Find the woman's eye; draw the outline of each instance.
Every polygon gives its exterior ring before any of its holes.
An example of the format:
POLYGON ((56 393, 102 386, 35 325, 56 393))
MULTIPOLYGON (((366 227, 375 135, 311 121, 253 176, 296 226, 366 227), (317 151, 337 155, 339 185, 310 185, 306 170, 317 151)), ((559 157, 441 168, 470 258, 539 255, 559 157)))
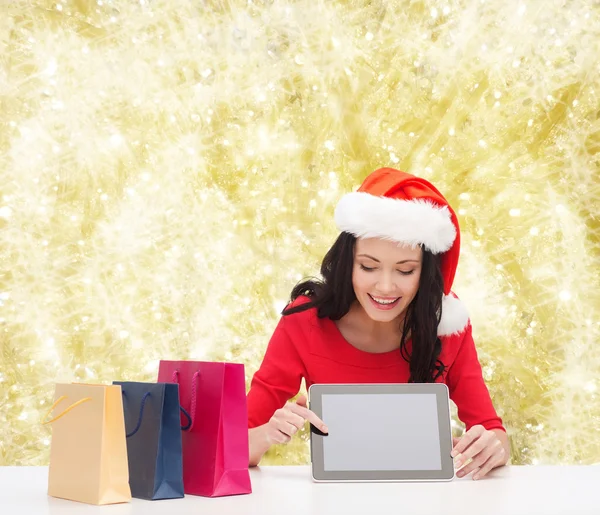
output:
MULTIPOLYGON (((368 267, 362 264, 361 263, 360 268, 363 270, 369 272, 376 270, 376 268, 374 267, 368 267)), ((397 270, 401 275, 408 276, 413 274, 414 272, 414 270, 407 271, 397 270)))

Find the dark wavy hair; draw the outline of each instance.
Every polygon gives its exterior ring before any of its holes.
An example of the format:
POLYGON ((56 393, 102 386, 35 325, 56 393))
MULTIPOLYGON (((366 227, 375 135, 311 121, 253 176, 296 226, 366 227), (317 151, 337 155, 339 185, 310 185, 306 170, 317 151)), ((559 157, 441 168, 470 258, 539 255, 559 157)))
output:
MULTIPOLYGON (((422 267, 417 294, 407 308, 402 330, 400 345, 400 353, 409 364, 410 374, 409 383, 424 383, 433 382, 444 373, 446 366, 438 359, 441 351, 441 342, 437 335, 437 330, 442 312, 443 280, 440 267, 440 257, 423 248, 422 267), (410 333, 412 341, 412 352, 409 354, 406 348, 407 338, 410 333)), ((322 280, 314 279, 305 280, 294 287, 291 293, 291 302, 302 296, 308 296, 310 301, 293 307, 286 307, 281 314, 285 316, 317 307, 317 317, 338 320, 348 313, 352 304, 356 299, 352 281, 356 236, 343 231, 325 256, 320 269, 322 280)))

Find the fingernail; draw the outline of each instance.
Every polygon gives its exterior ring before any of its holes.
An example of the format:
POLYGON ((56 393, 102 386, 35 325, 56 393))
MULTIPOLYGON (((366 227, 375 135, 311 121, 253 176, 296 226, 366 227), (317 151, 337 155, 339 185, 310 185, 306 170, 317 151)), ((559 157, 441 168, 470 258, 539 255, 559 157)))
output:
POLYGON ((462 465, 463 463, 461 459, 459 459, 454 462, 455 469, 459 469, 462 465))
POLYGON ((330 432, 328 430, 328 427, 325 425, 324 426, 323 424, 321 428, 322 432, 326 433, 330 432))
POLYGON ((453 457, 457 457, 455 456, 459 453, 455 450, 452 450, 451 455, 453 457))
POLYGON ((479 480, 480 476, 479 475, 475 475, 473 478, 473 480, 479 480))
POLYGON ((464 476, 464 472, 461 471, 457 473, 458 478, 459 477, 463 477, 464 476))

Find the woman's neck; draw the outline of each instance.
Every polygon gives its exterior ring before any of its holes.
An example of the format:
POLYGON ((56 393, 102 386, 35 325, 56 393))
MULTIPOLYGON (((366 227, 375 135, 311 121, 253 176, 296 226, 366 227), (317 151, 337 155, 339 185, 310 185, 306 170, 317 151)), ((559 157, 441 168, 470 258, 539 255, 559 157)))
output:
POLYGON ((361 350, 368 352, 381 353, 399 349, 402 335, 401 328, 401 320, 397 318, 390 322, 379 322, 370 318, 358 302, 354 302, 348 313, 337 322, 338 328, 347 341, 355 347, 361 350))

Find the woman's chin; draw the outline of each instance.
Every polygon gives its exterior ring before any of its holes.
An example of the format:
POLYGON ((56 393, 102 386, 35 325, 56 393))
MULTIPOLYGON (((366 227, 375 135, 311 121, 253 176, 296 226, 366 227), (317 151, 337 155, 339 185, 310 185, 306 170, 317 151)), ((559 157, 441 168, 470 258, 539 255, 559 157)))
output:
POLYGON ((401 313, 388 312, 386 313, 377 313, 367 312, 368 316, 374 321, 379 322, 390 322, 396 319, 401 313))

